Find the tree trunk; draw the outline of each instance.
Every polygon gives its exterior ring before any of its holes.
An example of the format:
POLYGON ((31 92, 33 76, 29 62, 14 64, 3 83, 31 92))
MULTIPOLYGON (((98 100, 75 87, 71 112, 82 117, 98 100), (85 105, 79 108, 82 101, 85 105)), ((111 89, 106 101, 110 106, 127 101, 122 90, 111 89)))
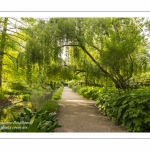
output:
POLYGON ((0 43, 1 41, 0 46, 0 89, 2 89, 2 74, 3 60, 4 53, 6 41, 6 37, 7 27, 8 18, 5 18, 3 22, 3 27, 1 39, 0 43))
POLYGON ((129 87, 129 86, 126 81, 122 80, 115 80, 113 81, 114 83, 116 88, 125 90, 130 88, 129 87))
MULTIPOLYGON (((64 46, 79 46, 91 59, 97 66, 101 71, 102 72, 103 72, 105 76, 111 79, 112 82, 113 80, 114 85, 115 83, 116 88, 125 90, 128 89, 129 89, 129 85, 127 84, 127 80, 128 81, 131 76, 132 78, 133 66, 133 62, 131 66, 131 71, 130 76, 125 79, 123 79, 123 77, 119 74, 117 74, 118 78, 118 79, 116 78, 111 74, 104 69, 94 58, 87 50, 78 37, 76 37, 77 40, 79 44, 75 44, 63 45, 64 46)), ((132 62, 131 55, 130 57, 130 58, 132 62)))
POLYGON ((82 49, 91 59, 98 67, 106 76, 107 77, 111 79, 114 83, 116 87, 117 88, 125 90, 129 88, 129 86, 126 81, 127 80, 124 80, 122 76, 119 74, 118 75, 118 79, 117 79, 111 74, 104 69, 93 57, 86 49, 81 43, 80 46, 82 49))

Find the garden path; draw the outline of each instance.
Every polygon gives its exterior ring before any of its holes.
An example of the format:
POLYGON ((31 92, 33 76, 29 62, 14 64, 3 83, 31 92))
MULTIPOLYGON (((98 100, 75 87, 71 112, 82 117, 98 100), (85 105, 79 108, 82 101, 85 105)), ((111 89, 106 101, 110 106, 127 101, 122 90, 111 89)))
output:
POLYGON ((98 110, 95 105, 95 101, 91 100, 87 100, 76 93, 72 91, 73 90, 67 87, 64 87, 61 98, 59 101, 58 109, 57 112, 57 116, 59 124, 63 126, 54 130, 56 131, 54 132, 127 132, 123 127, 115 125, 109 118, 109 117, 102 115, 98 110))

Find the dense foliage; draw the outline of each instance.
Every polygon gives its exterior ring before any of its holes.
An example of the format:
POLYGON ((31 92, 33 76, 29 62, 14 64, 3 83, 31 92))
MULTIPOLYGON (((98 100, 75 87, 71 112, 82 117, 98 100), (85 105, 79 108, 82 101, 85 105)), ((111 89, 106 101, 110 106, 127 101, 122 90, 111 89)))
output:
POLYGON ((4 116, 4 113, 3 116, 5 118, 10 115, 11 112, 12 116, 13 117, 8 117, 7 121, 5 122, 1 122, 0 125, 0 131, 3 132, 54 132, 55 129, 59 127, 61 127, 62 126, 58 124, 58 120, 56 117, 56 113, 58 105, 58 97, 60 98, 63 88, 64 87, 59 87, 54 93, 52 97, 52 99, 48 100, 43 103, 42 102, 42 106, 39 106, 38 109, 31 106, 31 108, 25 107, 24 106, 23 111, 18 112, 20 113, 15 113, 11 111, 4 116), (57 97, 57 101, 56 99, 57 97))
POLYGON ((14 121, 8 126, 1 126, 1 131, 4 132, 54 132, 54 129, 61 126, 58 124, 58 120, 59 119, 55 118, 56 113, 52 113, 48 111, 33 110, 27 109, 29 108, 24 108, 24 113, 19 113, 17 117, 15 115, 14 117, 14 121))
POLYGON ((112 86, 126 90, 131 86, 129 81, 133 76, 144 72, 149 65, 148 63, 149 59, 148 46, 148 42, 146 39, 148 35, 144 34, 144 29, 149 29, 149 22, 143 18, 51 18, 47 20, 30 18, 0 18, 1 44, 1 48, 0 50, 3 55, 0 59, 0 87, 6 88, 10 85, 15 86, 16 83, 22 83, 30 87, 41 87, 45 88, 50 85, 52 89, 59 83, 65 80, 77 79, 82 79, 87 85, 112 86), (11 22, 15 21, 15 23, 11 22))
MULTIPOLYGON (((149 42, 150 30, 150 23, 149 18, 79 18, 51 18, 47 19, 39 18, 20 18, 4 17, 0 19, 0 105, 0 109, 4 106, 11 105, 16 102, 23 101, 27 103, 32 102, 33 97, 35 99, 37 112, 41 110, 40 114, 42 115, 48 108, 53 110, 57 105, 56 99, 60 99, 60 94, 63 88, 60 89, 54 93, 51 101, 47 101, 44 106, 40 107, 39 104, 44 102, 36 98, 38 95, 42 96, 46 93, 51 93, 61 86, 64 83, 75 80, 76 84, 71 83, 69 86, 88 99, 96 100, 97 106, 103 114, 110 116, 112 120, 119 124, 127 127, 129 131, 149 131, 149 122, 148 118, 149 98, 148 98, 150 82, 150 46, 149 42)), ((31 110, 31 114, 33 114, 34 110, 31 110)))

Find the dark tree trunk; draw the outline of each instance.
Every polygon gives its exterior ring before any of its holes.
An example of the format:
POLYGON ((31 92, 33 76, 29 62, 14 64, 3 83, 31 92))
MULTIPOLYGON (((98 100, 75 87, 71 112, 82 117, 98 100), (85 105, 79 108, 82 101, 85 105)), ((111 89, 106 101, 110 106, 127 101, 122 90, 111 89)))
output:
POLYGON ((80 46, 82 49, 92 60, 98 67, 105 75, 107 77, 111 79, 114 83, 116 87, 116 88, 125 90, 130 88, 129 87, 129 86, 126 81, 127 81, 127 79, 123 79, 123 78, 120 74, 116 75, 118 76, 118 79, 117 79, 111 74, 104 69, 92 56, 86 49, 82 44, 80 46))

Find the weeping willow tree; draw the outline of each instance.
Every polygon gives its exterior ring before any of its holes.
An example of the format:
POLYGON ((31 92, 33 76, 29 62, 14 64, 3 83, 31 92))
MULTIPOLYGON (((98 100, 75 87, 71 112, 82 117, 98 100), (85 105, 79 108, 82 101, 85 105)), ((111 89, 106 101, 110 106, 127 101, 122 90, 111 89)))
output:
POLYGON ((55 33, 57 29, 57 24, 51 20, 47 21, 43 20, 39 19, 41 20, 38 20, 36 25, 31 27, 26 30, 26 34, 29 36, 28 40, 26 44, 26 50, 24 54, 25 56, 27 67, 27 81, 30 86, 31 86, 33 82, 36 83, 37 80, 38 84, 43 85, 50 85, 54 83, 62 80, 69 79, 71 75, 70 71, 70 67, 65 65, 65 62, 62 57, 63 49, 63 48, 59 46, 61 42, 56 36, 55 33), (34 79, 34 76, 36 76, 36 81, 34 79))
POLYGON ((99 70, 101 76, 107 77, 114 83, 117 88, 127 89, 129 87, 128 80, 132 77, 136 64, 136 59, 137 61, 136 55, 142 50, 145 45, 144 36, 141 34, 143 25, 141 20, 137 18, 62 18, 56 19, 52 20, 57 23, 57 36, 59 41, 62 41, 58 44, 62 47, 72 47, 77 55, 73 57, 78 57, 78 51, 83 51, 90 59, 91 64, 96 65, 99 70))
POLYGON ((32 83, 33 72, 35 71, 39 75, 40 81, 48 83, 51 81, 74 78, 82 74, 85 78, 86 82, 93 83, 98 83, 98 78, 109 79, 107 80, 112 81, 117 88, 128 89, 129 87, 129 80, 133 75, 136 70, 138 70, 137 66, 141 65, 142 61, 139 61, 139 55, 140 55, 146 52, 144 35, 141 34, 144 25, 142 19, 136 18, 52 18, 47 21, 43 20, 39 20, 35 26, 28 28, 27 33, 29 36, 26 46, 26 51, 27 75, 28 83, 32 83), (67 59, 63 59, 62 55, 65 47, 67 55, 67 59))
POLYGON ((12 78, 12 76, 16 76, 16 79, 18 79, 17 72, 19 73, 17 69, 17 62, 16 62, 18 54, 23 50, 25 45, 26 39, 26 37, 23 31, 23 28, 27 27, 27 24, 20 18, 15 18, 12 17, 8 18, 0 18, 0 88, 2 88, 2 85, 3 81, 5 82, 12 78), (9 79, 8 77, 9 75, 9 79))
MULTIPOLYGON (((68 67, 69 65, 73 73, 74 77, 74 79, 78 79, 82 81, 82 82, 84 81, 86 85, 94 83, 95 77, 96 79, 96 74, 98 70, 97 66, 95 66, 93 62, 91 62, 88 56, 82 51, 77 47, 71 47, 67 49, 68 59, 67 61, 68 67), (94 72, 95 74, 93 77, 94 72)), ((99 77, 101 76, 99 75, 98 75, 99 77)))

